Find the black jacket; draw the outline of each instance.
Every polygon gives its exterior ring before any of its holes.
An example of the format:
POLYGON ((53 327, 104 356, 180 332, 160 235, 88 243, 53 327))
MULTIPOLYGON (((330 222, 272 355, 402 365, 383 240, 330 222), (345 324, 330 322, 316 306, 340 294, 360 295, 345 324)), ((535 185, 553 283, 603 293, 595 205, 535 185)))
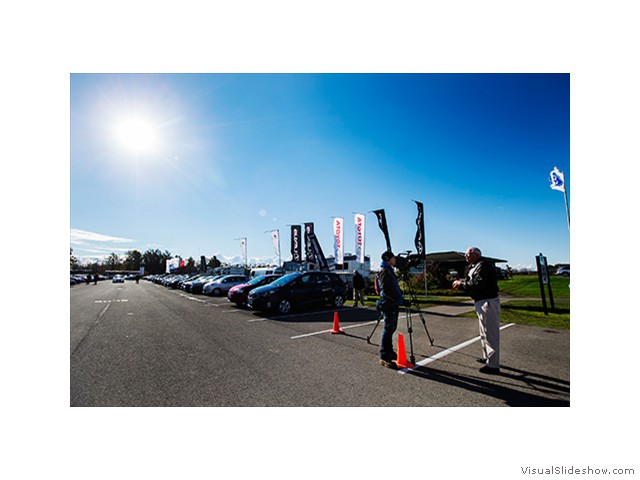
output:
POLYGON ((403 306, 404 300, 397 279, 393 271, 393 268, 387 262, 382 262, 381 265, 382 269, 377 276, 377 280, 380 293, 380 301, 391 304, 395 307, 403 306))
POLYGON ((364 279, 360 273, 359 272, 355 272, 353 276, 353 288, 360 290, 365 288, 365 283, 364 279))
POLYGON ((480 259, 476 264, 472 265, 466 279, 463 284, 464 289, 471 297, 475 301, 490 299, 498 297, 497 273, 494 265, 484 259, 480 259))

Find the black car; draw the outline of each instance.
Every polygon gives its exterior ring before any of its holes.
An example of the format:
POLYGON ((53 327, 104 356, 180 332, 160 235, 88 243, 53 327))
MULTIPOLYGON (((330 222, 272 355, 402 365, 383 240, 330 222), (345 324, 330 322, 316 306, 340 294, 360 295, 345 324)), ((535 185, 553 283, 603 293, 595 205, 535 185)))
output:
POLYGON ((276 310, 282 314, 288 313, 292 308, 306 306, 328 304, 338 307, 342 307, 345 301, 346 287, 341 278, 336 273, 322 272, 299 272, 283 276, 272 283, 252 290, 249 294, 247 303, 250 308, 257 310, 276 310))

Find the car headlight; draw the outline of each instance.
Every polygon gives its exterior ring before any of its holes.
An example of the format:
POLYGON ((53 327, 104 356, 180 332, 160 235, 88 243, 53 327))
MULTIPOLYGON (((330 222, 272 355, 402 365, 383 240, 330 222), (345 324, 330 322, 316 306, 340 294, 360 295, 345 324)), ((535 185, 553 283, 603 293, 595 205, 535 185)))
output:
POLYGON ((253 299, 260 298, 265 298, 265 297, 269 296, 270 292, 258 292, 252 291, 249 295, 249 297, 253 299))

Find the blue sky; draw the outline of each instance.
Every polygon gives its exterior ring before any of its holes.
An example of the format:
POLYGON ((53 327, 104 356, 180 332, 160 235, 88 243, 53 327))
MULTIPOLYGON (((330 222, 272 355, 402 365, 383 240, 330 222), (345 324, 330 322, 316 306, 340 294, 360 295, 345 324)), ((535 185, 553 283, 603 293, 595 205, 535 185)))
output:
POLYGON ((414 250, 416 200, 424 202, 428 252, 460 250, 475 244, 487 255, 506 259, 513 267, 534 266, 537 253, 544 253, 551 264, 569 262, 569 236, 563 194, 549 188, 549 173, 555 165, 564 172, 570 196, 569 74, 166 74, 158 75, 72 74, 71 79, 71 243, 75 256, 89 258, 132 249, 158 248, 186 258, 217 255, 232 257, 240 255, 239 237, 247 237, 250 258, 275 257, 269 230, 280 229, 283 260, 290 258, 289 225, 312 221, 325 254, 332 254, 331 217, 344 216, 346 251, 354 252, 353 212, 367 213, 366 252, 377 261, 385 243, 371 210, 385 208, 394 251, 414 250), (154 140, 148 150, 139 151, 121 142, 117 131, 131 115, 146 120, 154 140))

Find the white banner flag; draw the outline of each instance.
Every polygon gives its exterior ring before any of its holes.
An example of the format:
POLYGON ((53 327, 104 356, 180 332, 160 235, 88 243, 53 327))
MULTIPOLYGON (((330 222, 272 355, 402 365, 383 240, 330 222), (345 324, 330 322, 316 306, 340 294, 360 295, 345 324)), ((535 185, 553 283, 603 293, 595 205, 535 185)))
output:
POLYGON ((242 238, 241 240, 240 238, 241 246, 242 256, 244 264, 246 265, 248 264, 247 253, 247 240, 246 238, 242 238))
POLYGON ((555 190, 559 190, 560 191, 565 192, 565 188, 564 173, 559 171, 557 167, 553 167, 555 168, 550 172, 550 187, 555 190))
POLYGON ((174 257, 176 258, 168 259, 166 261, 166 273, 170 273, 174 270, 178 269, 181 265, 181 259, 178 257, 174 257))
POLYGON ((335 217, 333 221, 334 245, 334 251, 335 265, 338 266, 338 265, 342 266, 344 262, 344 219, 339 217, 335 217))
POLYGON ((271 233, 272 238, 275 251, 277 256, 280 256, 279 234, 279 230, 272 230, 271 233))
POLYGON ((365 241, 364 243, 365 235, 365 214, 355 214, 355 247, 356 261, 362 264, 366 263, 365 262, 365 241))

